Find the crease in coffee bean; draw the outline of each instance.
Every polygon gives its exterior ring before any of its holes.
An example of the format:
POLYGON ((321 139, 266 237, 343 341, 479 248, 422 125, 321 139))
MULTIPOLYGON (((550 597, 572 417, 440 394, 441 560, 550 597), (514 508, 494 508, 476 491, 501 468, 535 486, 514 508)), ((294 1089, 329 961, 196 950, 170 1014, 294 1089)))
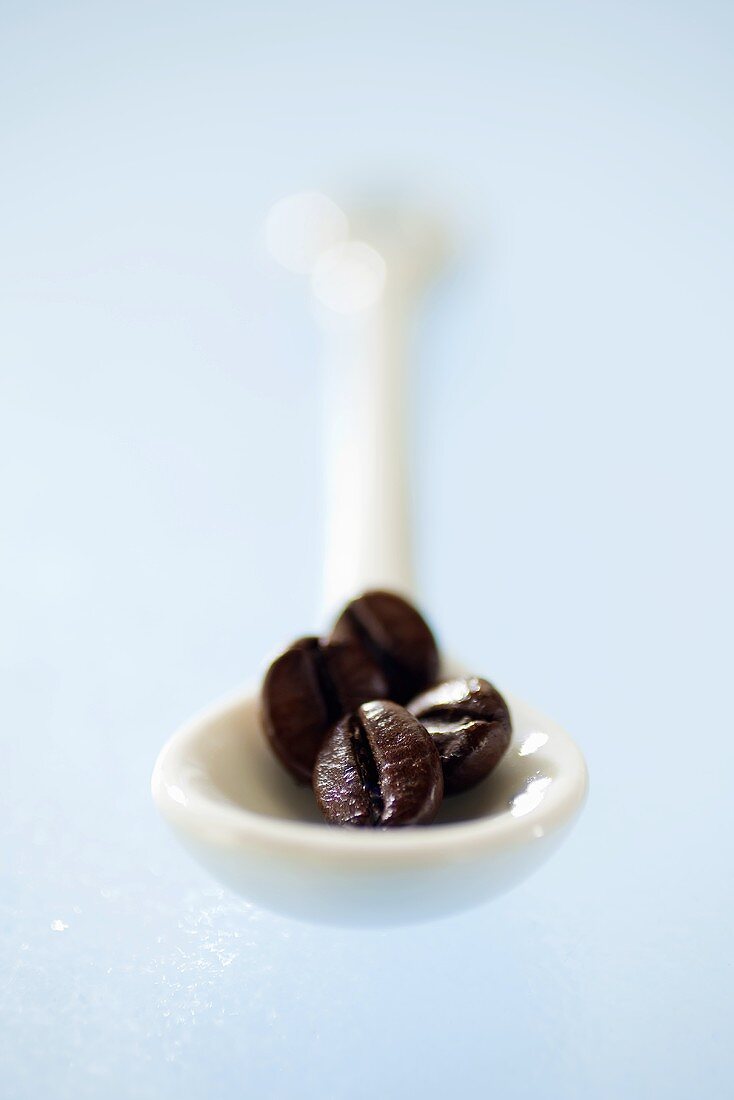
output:
POLYGON ((380 823, 384 809, 384 800, 380 787, 378 769, 365 731, 357 715, 352 720, 350 731, 350 741, 353 755, 363 788, 367 794, 370 806, 370 821, 373 826, 380 823))
POLYGON ((494 770, 510 744, 512 727, 510 714, 506 702, 491 683, 478 677, 470 677, 464 680, 454 679, 437 685, 412 700, 408 708, 419 720, 433 738, 440 755, 444 776, 444 788, 447 795, 457 794, 477 784, 494 770))
POLYGON ((385 651, 354 608, 348 607, 345 612, 345 616, 353 629, 360 645, 364 648, 368 655, 389 678, 394 678, 396 674, 401 675, 405 674, 405 667, 392 655, 388 656, 385 651))
POLYGON ((324 703, 329 722, 336 722, 344 712, 338 690, 329 670, 324 646, 317 639, 313 650, 314 664, 314 670, 324 703))
POLYGON ((451 732, 467 728, 477 723, 489 725, 501 725, 506 724, 505 714, 499 705, 494 710, 488 711, 485 716, 463 710, 459 707, 449 710, 440 709, 421 711, 420 718, 422 724, 433 731, 438 732, 445 730, 451 732))
POLYGON ((467 732, 478 726, 490 724, 482 719, 472 716, 459 716, 445 719, 441 716, 434 716, 427 714, 420 717, 421 723, 434 738, 450 738, 467 732))

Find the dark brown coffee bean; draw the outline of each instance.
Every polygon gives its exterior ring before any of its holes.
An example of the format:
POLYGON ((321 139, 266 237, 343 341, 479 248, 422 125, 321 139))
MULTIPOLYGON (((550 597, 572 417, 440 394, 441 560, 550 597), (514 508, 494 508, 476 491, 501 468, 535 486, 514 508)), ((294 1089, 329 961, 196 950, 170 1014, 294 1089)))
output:
POLYGON ((379 668, 358 645, 347 643, 324 643, 314 637, 306 637, 294 643, 272 663, 264 679, 261 695, 261 710, 264 730, 275 753, 286 768, 302 783, 310 782, 315 758, 326 734, 338 720, 364 702, 385 695, 387 688, 385 677, 379 668))
POLYGON ((333 824, 359 826, 397 826, 429 823, 436 815, 443 796, 443 781, 440 761, 436 746, 421 724, 405 709, 391 702, 373 701, 365 704, 337 724, 326 739, 318 755, 314 769, 313 786, 318 803, 326 820, 333 824))
POLYGON ((436 642, 430 629, 420 614, 410 603, 393 593, 381 591, 370 591, 349 603, 337 621, 332 634, 334 640, 358 642, 386 674, 389 687, 388 697, 402 704, 433 683, 438 675, 439 657, 436 642))
POLYGON ((486 777, 495 767, 508 748, 511 738, 511 722, 509 710, 505 701, 493 685, 484 679, 472 678, 450 680, 435 686, 411 701, 407 707, 418 718, 434 739, 442 762, 445 794, 455 794, 470 788, 486 777))

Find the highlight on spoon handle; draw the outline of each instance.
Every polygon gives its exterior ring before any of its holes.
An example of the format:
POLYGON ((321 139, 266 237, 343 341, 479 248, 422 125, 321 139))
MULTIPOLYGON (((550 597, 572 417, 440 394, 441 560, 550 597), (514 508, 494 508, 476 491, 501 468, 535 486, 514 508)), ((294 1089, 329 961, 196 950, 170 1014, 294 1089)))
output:
POLYGON ((291 271, 308 274, 325 341, 323 438, 325 447, 326 539, 322 600, 327 616, 366 588, 385 587, 412 597, 414 585, 410 525, 410 500, 405 439, 405 360, 407 325, 419 294, 447 257, 445 225, 435 210, 412 202, 370 202, 345 212, 327 196, 316 192, 301 192, 277 201, 268 213, 265 228, 266 243, 274 258, 291 271))
POLYGON ((414 583, 411 537, 409 481, 405 440, 406 382, 405 361, 408 303, 394 293, 382 296, 374 306, 324 329, 324 416, 326 519, 326 538, 322 601, 325 614, 331 617, 343 603, 369 588, 388 588, 413 597, 414 583))

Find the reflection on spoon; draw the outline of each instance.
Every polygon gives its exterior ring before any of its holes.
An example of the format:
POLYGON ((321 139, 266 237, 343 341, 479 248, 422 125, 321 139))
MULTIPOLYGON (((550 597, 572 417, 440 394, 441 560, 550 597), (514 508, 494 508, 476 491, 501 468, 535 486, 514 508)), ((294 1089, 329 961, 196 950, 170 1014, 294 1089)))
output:
POLYGON ((513 817, 522 817, 531 812, 539 806, 547 789, 551 783, 551 778, 547 776, 537 776, 529 779, 524 789, 513 798, 510 811, 513 817))
POLYGON ((539 731, 532 731, 523 741, 518 750, 518 755, 523 756, 532 755, 545 745, 548 740, 547 734, 539 731))
POLYGON ((268 250, 276 261, 288 270, 300 274, 311 274, 320 256, 328 249, 347 239, 349 227, 346 215, 332 199, 318 192, 302 192, 282 198, 270 208, 265 225, 265 240, 268 250))

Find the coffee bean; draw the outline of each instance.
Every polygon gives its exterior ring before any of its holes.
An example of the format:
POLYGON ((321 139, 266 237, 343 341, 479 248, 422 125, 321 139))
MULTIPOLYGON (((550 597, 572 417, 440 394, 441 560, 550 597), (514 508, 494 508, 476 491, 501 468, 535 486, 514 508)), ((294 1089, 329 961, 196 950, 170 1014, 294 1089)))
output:
POLYGON ((438 673, 439 657, 435 640, 430 629, 420 614, 410 603, 393 593, 381 591, 370 591, 349 603, 337 621, 332 634, 333 640, 350 641, 360 644, 385 673, 388 683, 388 697, 402 704, 433 683, 438 673))
POLYGON ((299 782, 310 783, 315 758, 327 733, 338 720, 368 700, 385 696, 387 689, 386 679, 381 671, 360 646, 346 642, 325 643, 314 637, 306 637, 295 642, 272 663, 264 679, 261 695, 261 708, 263 727, 275 754, 299 782))
POLYGON ((326 820, 333 824, 359 826, 393 826, 430 823, 436 815, 443 796, 443 781, 439 757, 435 744, 420 723, 402 707, 388 701, 371 701, 339 722, 327 737, 318 755, 314 769, 313 786, 318 803, 326 820))
POLYGON ((455 679, 437 685, 411 701, 407 708, 417 717, 433 738, 441 758, 446 794, 455 794, 470 788, 486 777, 495 767, 507 749, 511 739, 511 722, 509 710, 505 701, 493 685, 482 679, 474 677, 466 679, 455 679))

